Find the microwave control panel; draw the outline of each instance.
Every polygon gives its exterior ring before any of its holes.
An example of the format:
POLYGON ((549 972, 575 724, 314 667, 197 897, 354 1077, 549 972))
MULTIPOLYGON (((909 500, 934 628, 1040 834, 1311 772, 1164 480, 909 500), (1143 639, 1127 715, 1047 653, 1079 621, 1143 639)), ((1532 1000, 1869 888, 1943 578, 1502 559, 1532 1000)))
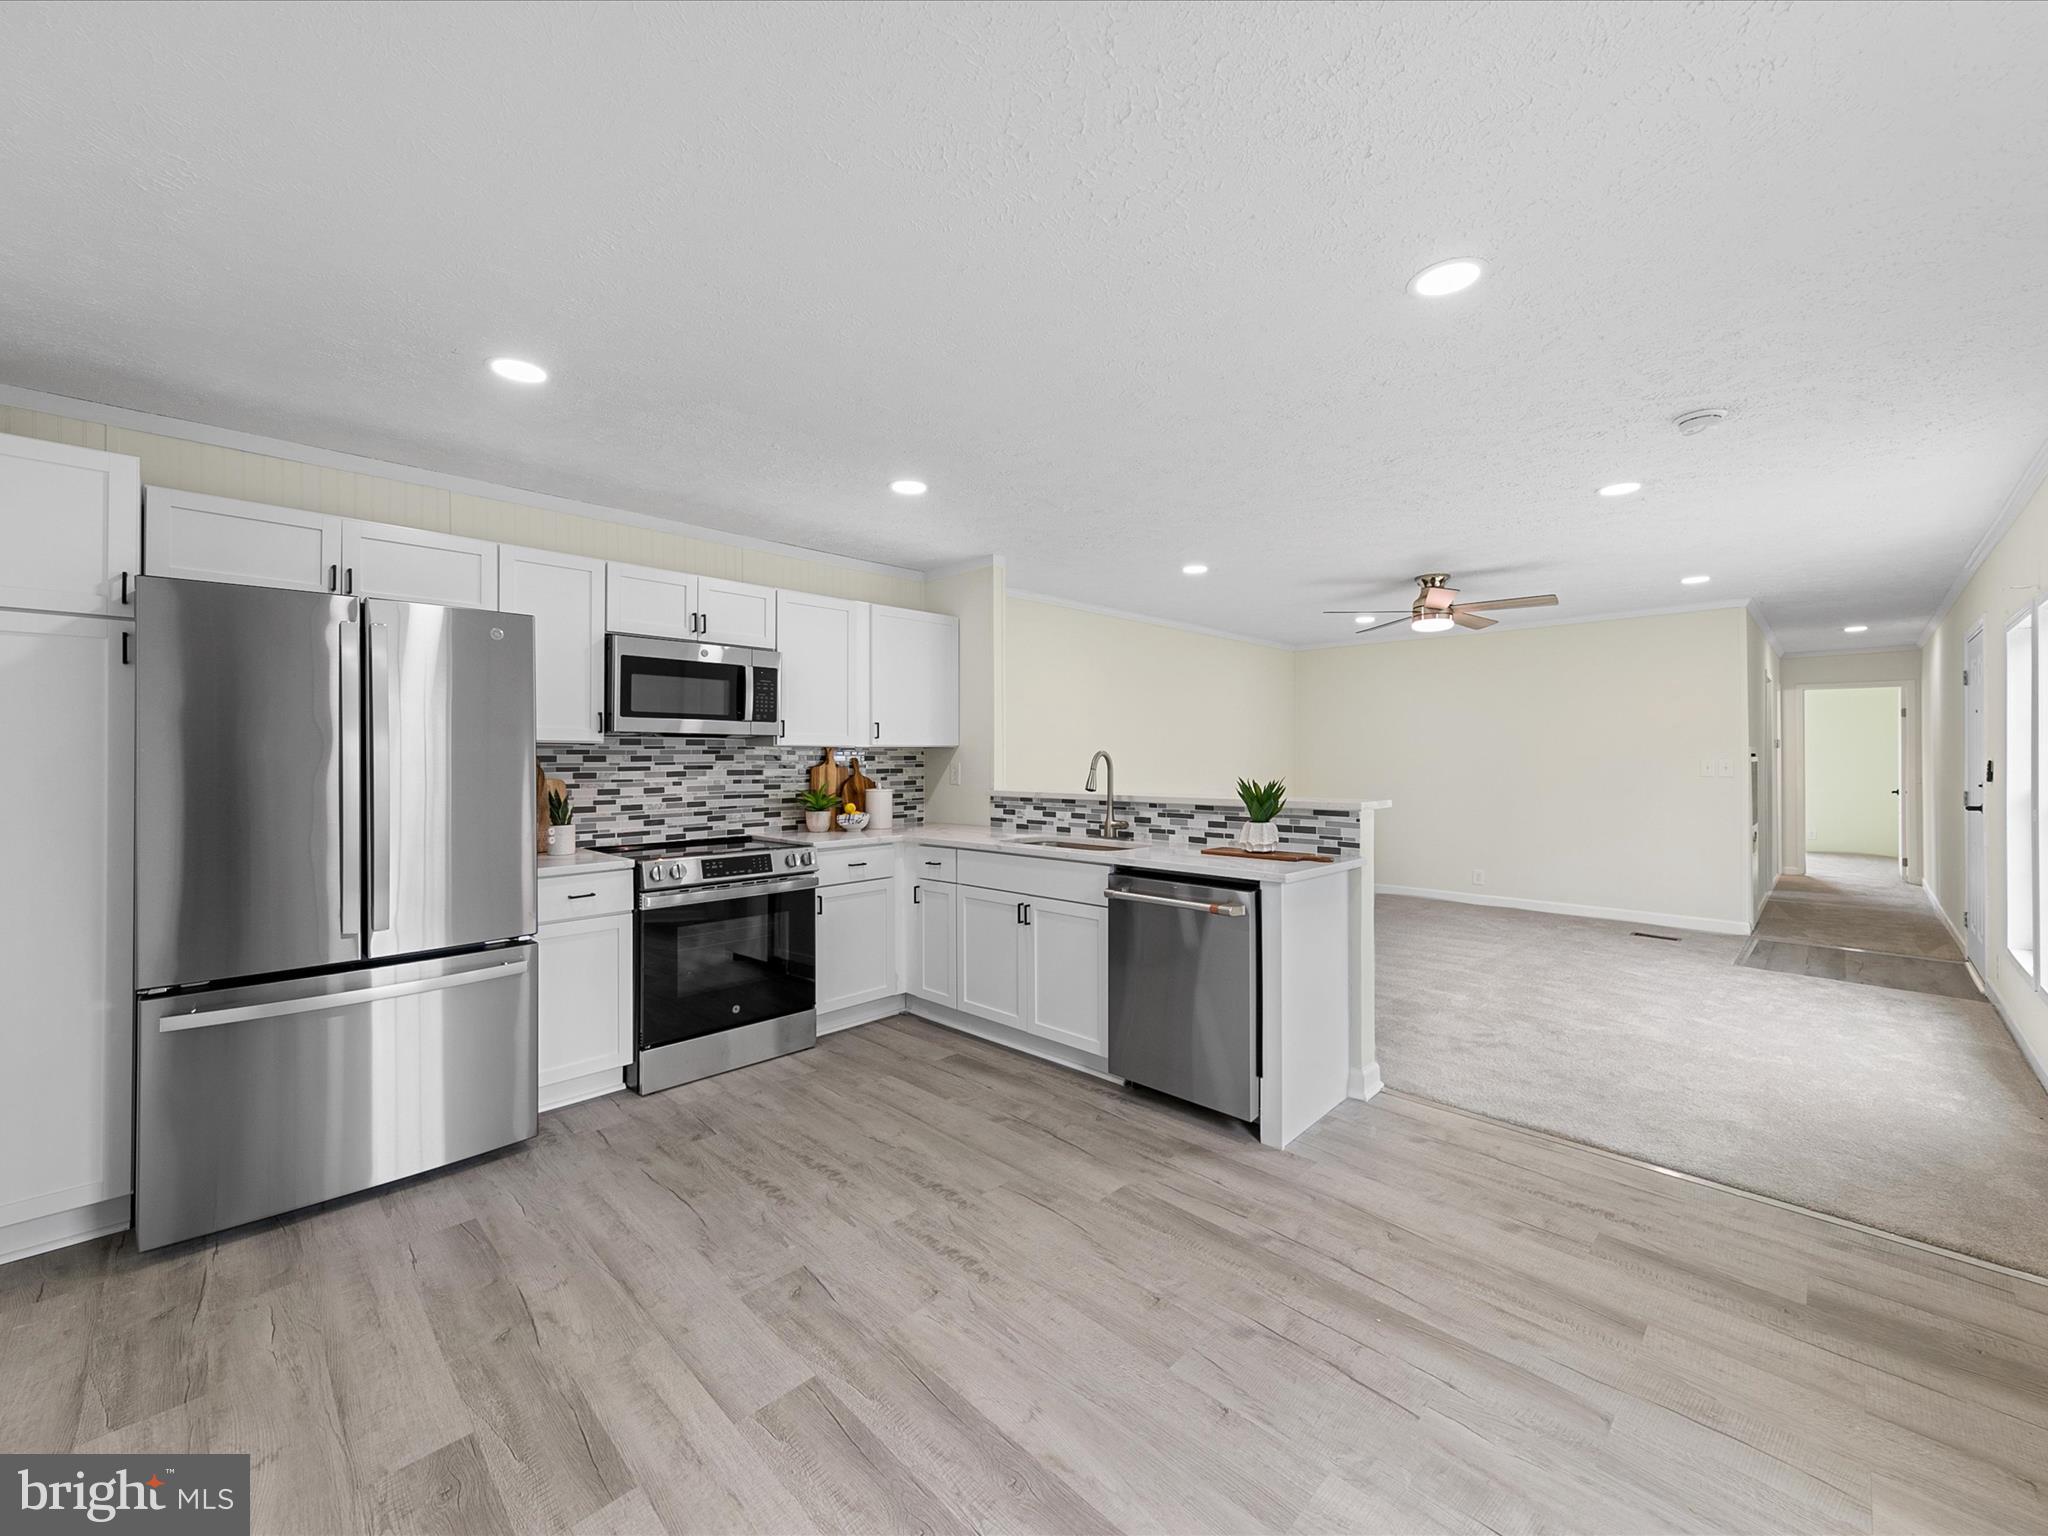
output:
POLYGON ((753 692, 751 720, 755 722, 769 722, 778 720, 778 669, 771 667, 758 667, 753 670, 753 692))

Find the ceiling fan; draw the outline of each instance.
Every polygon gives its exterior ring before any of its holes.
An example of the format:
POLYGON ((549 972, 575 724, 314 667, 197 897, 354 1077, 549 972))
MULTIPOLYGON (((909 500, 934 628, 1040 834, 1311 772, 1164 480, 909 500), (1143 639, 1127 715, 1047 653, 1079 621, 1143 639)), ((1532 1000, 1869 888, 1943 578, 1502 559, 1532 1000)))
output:
POLYGON ((1457 602, 1458 590, 1448 586, 1449 573, 1430 573, 1417 576, 1418 595, 1410 608, 1402 610, 1325 610, 1326 614, 1382 618, 1383 622, 1363 627, 1360 634, 1379 628, 1405 614, 1411 618, 1411 628, 1419 633, 1445 632, 1455 627, 1477 630, 1491 626, 1498 621, 1484 615, 1485 611, 1557 605, 1555 593, 1464 603, 1457 602))

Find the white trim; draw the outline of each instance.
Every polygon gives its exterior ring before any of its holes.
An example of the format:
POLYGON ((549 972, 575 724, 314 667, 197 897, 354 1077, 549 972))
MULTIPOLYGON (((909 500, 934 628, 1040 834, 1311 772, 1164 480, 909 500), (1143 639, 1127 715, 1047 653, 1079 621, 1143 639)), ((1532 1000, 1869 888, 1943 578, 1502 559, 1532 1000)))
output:
POLYGON ((867 560, 685 522, 665 516, 605 506, 454 474, 402 465, 339 451, 0 384, 0 403, 43 413, 387 479, 631 526, 906 579, 924 579, 924 573, 915 568, 867 560))
POLYGON ((1775 658, 1782 660, 1785 653, 1773 629, 1758 603, 1755 599, 1748 599, 1744 605, 1748 613, 1765 637, 1768 649, 1775 658))
POLYGON ((2029 460, 2012 488, 2002 502, 1990 525, 1977 542, 1962 568, 1936 607, 1934 616, 1923 626, 1917 644, 1924 647, 1958 601, 1970 581, 2048 479, 2048 439, 2044 441, 2029 460))
POLYGON ((1006 558, 999 553, 975 556, 926 569, 923 574, 927 581, 944 579, 982 569, 1006 570, 1006 558))
POLYGON ((1404 896, 1481 906, 1505 908, 1726 935, 1747 936, 1753 924, 1740 920, 1656 913, 1597 906, 1396 885, 1377 884, 1374 895, 1404 896))
POLYGON ((540 1087, 538 1108, 541 1113, 549 1113, 589 1099, 605 1096, 626 1089, 623 1068, 614 1067, 569 1078, 540 1087))
POLYGON ((1395 1096, 1483 1123, 1619 1162, 1688 1184, 1764 1204, 1888 1242, 1904 1245, 1942 1258, 2048 1287, 2047 1277, 1889 1231, 1737 1186, 1672 1168, 1552 1132, 1488 1116, 1405 1090, 1390 1090, 1395 1096))
POLYGON ((906 1012, 906 994, 895 994, 837 1010, 820 1016, 815 1029, 819 1038, 851 1028, 874 1022, 906 1012))
POLYGON ((2032 1048, 2023 1034, 2014 1023, 2005 1003, 1985 977, 1978 974, 1974 965, 1967 958, 1967 944, 1964 935, 1942 905, 1931 884, 1925 884, 1922 888, 1929 904, 1965 956, 1966 968, 1986 1000, 1993 1008, 2044 1091, 2048 1093, 2048 1065, 2032 1048))
POLYGON ((1347 1097, 1352 1100, 1368 1101, 1383 1091, 1385 1085, 1376 1061, 1371 1067, 1369 1075, 1356 1069, 1350 1072, 1347 1085, 1347 1097))
POLYGON ((985 1041, 1120 1086, 1124 1080, 1109 1074, 1091 1062, 1098 1059, 1011 1028, 979 1019, 952 1008, 915 995, 907 995, 896 1010, 985 1041))
POLYGON ((1107 617, 1283 651, 1292 651, 1310 648, 1301 645, 1103 606, 1044 593, 1010 589, 1006 595, 1009 600, 1035 603, 1091 613, 1107 617))
MULTIPOLYGON (((1915 645, 1881 645, 1852 650, 1821 650, 1784 653, 1781 659, 1840 658, 1870 655, 1885 655, 1918 654, 1915 645)), ((1906 677, 1892 678, 1880 677, 1865 683, 1819 684, 1803 684, 1799 686, 1877 686, 1887 682, 1906 681, 1906 677)), ((1916 681, 1919 674, 1916 665, 1915 671, 1909 676, 1916 681)))
POLYGON ((0 1228, 0 1265, 127 1230, 131 1224, 131 1196, 123 1194, 73 1209, 57 1211, 0 1228))

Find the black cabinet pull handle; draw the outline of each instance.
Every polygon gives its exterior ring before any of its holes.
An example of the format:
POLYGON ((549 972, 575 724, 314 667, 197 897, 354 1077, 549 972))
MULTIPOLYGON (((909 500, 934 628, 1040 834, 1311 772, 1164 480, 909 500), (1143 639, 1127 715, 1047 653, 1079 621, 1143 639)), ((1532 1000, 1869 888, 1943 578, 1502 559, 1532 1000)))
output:
POLYGON ((575 893, 568 896, 568 900, 592 899, 597 893, 593 891, 589 892, 575 893))
POLYGON ((862 868, 867 867, 867 861, 850 861, 847 868, 862 868))
POLYGON ((1023 911, 1024 915, 1023 920, 1026 926, 1032 926, 1032 907, 1028 902, 1023 905, 1023 911))
POLYGON ((913 886, 913 904, 921 904, 921 886, 913 886))
POLYGON ((131 645, 132 631, 124 629, 121 634, 121 661, 123 665, 133 665, 132 658, 131 645))
POLYGON ((331 593, 337 592, 339 583, 338 565, 330 563, 327 587, 327 590, 331 593))
POLYGON ((880 730, 879 720, 873 722, 873 740, 878 742, 881 733, 880 730))
POLYGON ((1016 920, 1019 925, 1024 924, 1024 903, 1018 902, 1016 910, 1016 920))
POLYGON ((346 572, 344 594, 353 595, 354 574, 353 567, 349 567, 346 572))
POLYGON ((821 893, 815 896, 816 906, 816 915, 822 915, 824 906, 822 895, 821 893))
POLYGON ((120 603, 125 606, 132 604, 132 598, 130 592, 130 586, 129 573, 124 570, 120 573, 120 603))

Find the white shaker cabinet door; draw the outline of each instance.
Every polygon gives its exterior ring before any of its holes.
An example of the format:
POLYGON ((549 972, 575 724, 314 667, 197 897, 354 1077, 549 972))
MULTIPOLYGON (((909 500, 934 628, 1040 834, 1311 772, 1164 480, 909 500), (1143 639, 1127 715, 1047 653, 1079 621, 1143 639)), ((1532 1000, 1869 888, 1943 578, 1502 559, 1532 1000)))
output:
POLYGON ((913 882, 909 942, 907 948, 906 990, 914 995, 950 1006, 958 1006, 957 974, 959 965, 958 889, 950 883, 913 882))
POLYGON ((141 569, 141 511, 139 461, 132 457, 9 435, 0 437, 0 606, 110 616, 131 614, 132 579, 141 569))
POLYGON ((869 709, 869 606, 866 602, 781 590, 777 600, 780 706, 784 744, 860 748, 874 740, 869 709))
POLYGON ((145 568, 150 575, 325 592, 344 590, 342 519, 331 515, 151 486, 146 489, 145 568))
POLYGON ((1095 1056, 1106 1055, 1108 913, 1105 907, 1034 897, 1025 901, 1025 956, 1027 1009, 1024 1027, 1029 1033, 1095 1056))
POLYGON ((955 616, 875 605, 872 609, 870 633, 871 723, 874 744, 893 746, 953 746, 959 743, 959 621, 955 616))
POLYGON ((1021 1029, 1025 1019, 1022 900, 1012 894, 962 884, 956 887, 958 936, 957 1005, 963 1012, 1021 1029))
POLYGON ((697 577, 688 573, 610 562, 607 571, 607 628, 608 632, 683 639, 697 638, 697 577))
POLYGON ((819 888, 816 924, 816 1011, 822 1016, 839 1009, 871 1001, 900 991, 895 975, 895 887, 891 880, 879 880, 819 888))
POLYGON ((130 1190, 132 979, 134 668, 123 661, 130 625, 105 619, 0 611, 0 737, 35 744, 35 806, 10 822, 6 879, 0 879, 0 977, 5 977, 6 1001, 0 1008, 0 1261, 33 1243, 25 1225, 125 1196, 130 1190))
POLYGON ((594 1073, 622 1069, 632 1060, 634 934, 631 914, 617 914, 543 925, 538 934, 540 967, 538 1040, 540 1097, 546 1103, 550 1086, 594 1073))
POLYGON ((344 590, 362 596, 452 606, 494 609, 499 606, 498 544, 416 528, 348 519, 343 524, 344 590))
POLYGON ((702 575, 696 585, 696 608, 698 616, 698 637, 717 643, 772 650, 777 646, 777 589, 702 575))
POLYGON ((499 551, 499 598, 503 610, 531 615, 534 623, 537 740, 560 742, 602 742, 606 564, 601 560, 505 545, 499 551))

